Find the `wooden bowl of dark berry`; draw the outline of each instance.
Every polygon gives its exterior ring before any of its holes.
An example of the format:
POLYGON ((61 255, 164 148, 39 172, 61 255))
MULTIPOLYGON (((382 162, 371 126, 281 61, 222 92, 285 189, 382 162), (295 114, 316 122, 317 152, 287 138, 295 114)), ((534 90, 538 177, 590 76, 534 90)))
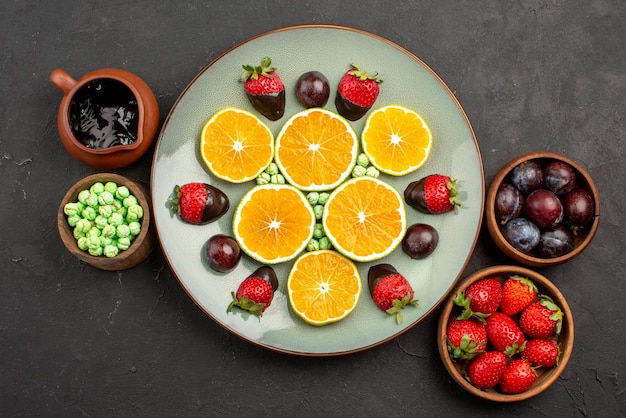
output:
POLYGON ((577 162, 565 156, 551 152, 544 151, 525 154, 512 160, 501 168, 493 178, 487 192, 485 208, 485 221, 491 237, 503 253, 517 262, 533 267, 546 267, 560 264, 576 257, 590 244, 597 230, 600 219, 600 200, 597 188, 587 170, 577 162))
POLYGON ((516 402, 535 396, 549 388, 563 372, 571 356, 574 340, 574 325, 571 311, 564 297, 555 285, 546 277, 525 267, 517 266, 494 266, 475 272, 462 281, 444 304, 439 318, 437 343, 440 356, 448 373, 465 390, 481 398, 497 402, 516 402))
POLYGON ((57 215, 58 230, 63 243, 69 252, 80 260, 101 270, 116 271, 128 269, 138 264, 147 258, 156 246, 157 241, 151 219, 151 199, 147 186, 137 180, 112 173, 101 173, 88 176, 78 181, 67 191, 60 204, 57 215))

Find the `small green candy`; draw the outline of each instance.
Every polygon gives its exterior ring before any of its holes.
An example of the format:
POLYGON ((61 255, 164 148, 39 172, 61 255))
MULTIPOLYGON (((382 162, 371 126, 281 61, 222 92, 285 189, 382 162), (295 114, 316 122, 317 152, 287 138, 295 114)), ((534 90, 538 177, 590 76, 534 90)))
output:
POLYGON ((135 221, 128 224, 129 229, 132 236, 136 236, 140 234, 141 230, 141 225, 139 222, 135 221))
POLYGON ((113 195, 115 195, 116 191, 117 191, 118 187, 116 183, 112 181, 108 181, 104 186, 104 190, 112 194, 113 195))
POLYGON ((104 190, 104 184, 100 182, 96 182, 90 187, 90 191, 95 194, 97 195, 103 192, 104 190))
POLYGON ((130 190, 125 186, 119 186, 115 194, 116 199, 117 199, 121 201, 126 198, 130 196, 130 190))
POLYGON ((118 255, 119 251, 118 247, 113 245, 108 245, 104 247, 103 252, 106 257, 111 258, 112 258, 118 255))

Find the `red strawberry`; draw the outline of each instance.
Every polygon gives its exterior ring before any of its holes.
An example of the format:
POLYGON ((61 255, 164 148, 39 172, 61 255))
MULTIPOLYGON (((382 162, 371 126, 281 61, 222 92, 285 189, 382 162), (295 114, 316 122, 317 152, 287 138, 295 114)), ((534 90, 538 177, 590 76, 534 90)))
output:
POLYGON ((554 340, 540 339, 533 339, 528 341, 527 341, 524 349, 521 353, 521 357, 529 361, 533 366, 552 367, 558 363, 560 352, 559 346, 554 340))
POLYGON ((418 306, 418 300, 414 299, 414 292, 410 284, 404 276, 398 273, 394 267, 388 264, 381 264, 370 267, 368 274, 368 279, 369 289, 375 304, 389 315, 395 315, 398 325, 403 320, 401 312, 408 305, 418 306))
POLYGON ((507 364, 507 358, 504 353, 497 351, 490 351, 478 355, 473 359, 470 362, 467 368, 467 379, 472 385, 481 389, 487 389, 495 387, 499 382, 507 364))
POLYGON ((472 283, 464 292, 459 292, 454 300, 457 305, 465 308, 461 317, 466 318, 473 316, 484 318, 498 309, 502 296, 502 288, 501 283, 497 277, 488 277, 472 283))
POLYGON ((231 291, 233 300, 227 308, 227 312, 231 312, 234 307, 247 311, 254 315, 261 316, 268 306, 269 307, 273 299, 273 295, 278 286, 278 281, 274 270, 268 266, 262 266, 241 282, 236 293, 231 291))
POLYGON ((498 351, 504 352, 510 356, 519 351, 525 341, 525 337, 522 331, 514 320, 510 317, 498 311, 491 314, 486 320, 486 332, 489 343, 498 351))
POLYGON ((347 119, 353 121, 360 119, 374 104, 380 92, 379 84, 383 82, 377 78, 377 73, 368 74, 367 72, 362 71, 353 63, 352 68, 345 73, 339 83, 335 103, 338 113, 347 119))
POLYGON ((260 66, 243 65, 244 71, 241 76, 241 81, 245 83, 244 88, 247 96, 252 106, 263 115, 271 121, 275 121, 279 119, 284 115, 286 98, 285 97, 285 87, 275 67, 270 67, 272 60, 268 57, 264 57, 260 66))
POLYGON ((449 176, 438 174, 432 174, 411 183, 407 186, 404 192, 405 201, 411 206, 421 212, 431 214, 439 214, 451 211, 461 204, 457 200, 458 191, 456 181, 449 176))
POLYGON ((454 318, 448 323, 446 331, 447 343, 448 352, 453 360, 466 359, 473 358, 476 354, 484 352, 487 346, 487 335, 485 327, 480 321, 473 319, 462 319, 454 318))
POLYGON ((537 296, 537 289, 534 283, 530 279, 520 276, 514 275, 516 276, 510 276, 503 284, 503 291, 502 300, 500 306, 500 310, 506 315, 511 316, 521 312, 523 310, 533 302, 537 296))
POLYGON ((536 374, 529 362, 523 359, 515 359, 505 369, 500 381, 500 388, 503 393, 512 394, 524 392, 530 388, 537 378, 536 374))
POLYGON ((563 314, 560 308, 548 296, 541 296, 539 301, 534 302, 523 310, 520 316, 519 323, 521 329, 528 337, 542 339, 548 338, 559 334, 561 330, 563 314))
POLYGON ((188 183, 182 186, 175 185, 173 196, 170 200, 171 209, 179 215, 183 221, 193 224, 205 224, 216 220, 228 211, 230 205, 227 195, 216 187, 203 183, 188 183))

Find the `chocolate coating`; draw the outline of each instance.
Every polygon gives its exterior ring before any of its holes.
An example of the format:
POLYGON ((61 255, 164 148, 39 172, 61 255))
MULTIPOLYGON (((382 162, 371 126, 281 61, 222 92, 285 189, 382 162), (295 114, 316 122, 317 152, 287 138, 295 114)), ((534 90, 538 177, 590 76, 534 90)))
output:
POLYGON ((202 216, 201 223, 208 223, 217 219, 226 213, 230 207, 230 203, 227 195, 219 189, 209 184, 203 184, 207 193, 207 197, 202 216))
POLYGON ((389 264, 384 263, 376 265, 370 267, 368 271, 368 285, 370 293, 374 293, 373 292, 376 286, 379 281, 393 274, 398 274, 398 271, 393 266, 389 264))
POLYGON ((268 282, 272 287, 273 291, 276 291, 278 287, 278 280, 275 272, 272 267, 264 265, 257 269, 251 274, 247 277, 256 277, 268 282))

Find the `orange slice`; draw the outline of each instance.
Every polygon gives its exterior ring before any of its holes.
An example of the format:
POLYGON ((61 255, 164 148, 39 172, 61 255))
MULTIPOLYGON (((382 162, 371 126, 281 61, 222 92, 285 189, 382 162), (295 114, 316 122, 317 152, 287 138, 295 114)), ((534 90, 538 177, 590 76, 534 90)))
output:
POLYGON ((200 145, 200 154, 205 164, 212 174, 221 179, 235 183, 242 183, 256 178, 272 161, 274 153, 274 137, 269 127, 253 114, 242 109, 227 107, 216 112, 205 124, 201 132, 200 145))
POLYGON ((334 247, 344 255, 356 261, 366 262, 379 259, 389 254, 402 242, 406 229, 406 215, 404 202, 397 190, 387 183, 376 178, 365 176, 351 179, 345 182, 332 192, 324 207, 322 221, 326 234, 334 247))
POLYGON ((429 127, 419 114, 412 110, 399 105, 389 105, 375 110, 368 116, 361 135, 361 140, 363 151, 378 170, 389 175, 398 176, 404 175, 412 172, 423 166, 429 157, 432 145, 432 136, 429 127))
POLYGON ((347 120, 335 113, 321 108, 310 108, 295 114, 284 124, 276 139, 276 150, 275 161, 284 176, 289 183, 304 191, 320 191, 333 189, 348 177, 356 162, 358 143, 358 138, 353 128, 347 120))
POLYGON ((321 326, 342 320, 350 314, 356 307, 360 298, 362 286, 361 279, 356 266, 352 261, 332 250, 322 250, 305 253, 295 261, 288 277, 287 287, 291 307, 303 320, 312 325, 321 326))
POLYGON ((235 238, 243 251, 253 258, 265 264, 275 264, 295 258, 306 246, 312 236, 315 223, 314 213, 304 194, 291 185, 281 184, 266 184, 259 186, 255 186, 243 196, 235 212, 233 219, 233 233, 235 238))

